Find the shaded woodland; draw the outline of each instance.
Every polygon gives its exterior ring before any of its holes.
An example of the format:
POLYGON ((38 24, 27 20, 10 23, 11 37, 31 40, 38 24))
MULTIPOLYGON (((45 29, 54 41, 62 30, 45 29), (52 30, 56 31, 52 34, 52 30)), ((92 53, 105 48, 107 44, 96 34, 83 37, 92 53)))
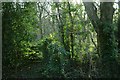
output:
POLYGON ((120 78, 120 8, 120 2, 84 2, 80 3, 64 2, 2 2, 2 79, 13 78, 69 78, 120 78))

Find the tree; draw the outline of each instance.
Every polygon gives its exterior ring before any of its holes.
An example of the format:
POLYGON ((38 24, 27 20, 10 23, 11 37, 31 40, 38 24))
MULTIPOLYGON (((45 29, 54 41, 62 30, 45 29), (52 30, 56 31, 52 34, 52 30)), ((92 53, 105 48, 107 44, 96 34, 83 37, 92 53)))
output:
POLYGON ((118 52, 120 53, 120 36, 119 38, 120 32, 120 0, 118 3, 119 7, 119 11, 118 20, 118 50, 119 48, 118 52))
POLYGON ((115 58, 116 52, 115 48, 116 48, 114 36, 114 33, 112 25, 113 16, 114 12, 113 3, 111 2, 101 2, 100 5, 100 19, 97 14, 97 9, 94 4, 93 2, 87 2, 89 3, 84 2, 85 9, 89 18, 90 19, 97 34, 97 42, 98 50, 98 54, 100 54, 101 68, 102 68, 101 71, 103 75, 102 77, 115 77, 116 73, 117 75, 115 67, 118 67, 116 66, 116 62, 115 58), (111 66, 111 68, 108 67, 111 66))
POLYGON ((17 72, 17 67, 20 66, 20 65, 24 59, 24 54, 23 54, 25 51, 25 47, 26 49, 25 45, 29 46, 28 44, 35 40, 36 36, 37 29, 36 22, 37 21, 36 16, 35 3, 18 3, 11 2, 7 3, 3 3, 2 9, 3 7, 3 13, 2 17, 3 19, 2 21, 3 25, 2 23, 3 28, 2 32, 3 48, 2 46, 3 52, 3 74, 4 76, 2 77, 7 76, 5 72, 9 71, 10 70, 6 68, 11 68, 15 71, 17 72))
POLYGON ((72 59, 74 56, 74 32, 73 34, 74 29, 73 18, 72 17, 70 4, 68 1, 68 12, 70 19, 71 24, 70 29, 70 35, 71 45, 71 49, 72 59))
POLYGON ((56 16, 57 18, 57 20, 60 32, 61 40, 61 41, 63 44, 64 45, 65 45, 64 36, 64 24, 62 19, 62 15, 60 15, 60 11, 59 7, 60 9, 60 4, 59 3, 55 3, 57 10, 58 15, 56 16))

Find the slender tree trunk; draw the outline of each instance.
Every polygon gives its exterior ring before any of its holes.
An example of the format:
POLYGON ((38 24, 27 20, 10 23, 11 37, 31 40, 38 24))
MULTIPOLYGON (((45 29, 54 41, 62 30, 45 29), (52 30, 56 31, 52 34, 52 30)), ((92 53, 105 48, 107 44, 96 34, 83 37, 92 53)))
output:
MULTIPOLYGON (((119 11, 118 18, 118 33, 117 37, 118 41, 118 54, 120 58, 120 0, 118 3, 119 7, 119 11)), ((120 65, 119 63, 119 68, 118 69, 119 73, 117 74, 120 74, 120 65)))
POLYGON ((64 45, 65 45, 64 38, 64 30, 63 27, 64 29, 63 25, 64 27, 63 23, 64 24, 62 20, 62 18, 60 14, 59 4, 57 2, 56 4, 57 8, 58 16, 57 20, 59 25, 58 24, 60 31, 61 41, 63 44, 64 45))
POLYGON ((70 9, 71 11, 70 7, 70 3, 68 1, 69 14, 71 24, 70 28, 71 27, 70 35, 71 43, 71 47, 72 59, 74 56, 74 35, 73 30, 74 28, 72 15, 70 9))
POLYGON ((118 4, 119 5, 119 9, 118 22, 118 51, 120 54, 120 0, 118 4))
MULTIPOLYGON (((37 4, 39 11, 40 15, 39 13, 39 21, 40 33, 40 37, 42 40, 43 36, 42 25, 42 16, 43 8, 41 8, 42 4, 40 7, 40 3, 37 3, 37 4)), ((38 34, 38 36, 39 36, 39 35, 38 34)))

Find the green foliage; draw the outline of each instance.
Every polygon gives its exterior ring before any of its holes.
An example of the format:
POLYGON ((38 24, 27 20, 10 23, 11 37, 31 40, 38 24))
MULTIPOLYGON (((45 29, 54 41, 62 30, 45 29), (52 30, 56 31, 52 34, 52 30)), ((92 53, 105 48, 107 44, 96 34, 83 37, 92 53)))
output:
MULTIPOLYGON (((96 33, 94 27, 88 18, 83 5, 81 4, 74 4, 70 3, 70 5, 66 2, 58 3, 54 2, 46 3, 48 2, 40 3, 23 2, 17 3, 11 2, 9 3, 2 3, 3 13, 2 17, 3 29, 2 31, 3 41, 2 49, 3 53, 3 78, 11 76, 13 73, 12 77, 29 77, 27 78, 35 77, 39 78, 40 77, 55 78, 53 77, 75 78, 93 78, 91 77, 97 78, 105 75, 109 76, 110 70, 112 74, 112 70, 113 69, 110 69, 115 67, 111 65, 115 63, 113 63, 117 57, 117 64, 116 62, 115 65, 119 64, 120 66, 120 59, 119 55, 120 54, 116 55, 117 51, 118 50, 116 44, 117 46, 118 39, 114 37, 114 30, 117 34, 118 29, 117 31, 116 22, 115 21, 114 25, 110 23, 104 22, 103 23, 99 30, 102 31, 100 34, 96 33), (108 69, 104 72, 101 68, 101 72, 99 68, 103 67, 104 70, 103 66, 108 66, 104 69, 108 69), (102 72, 103 71, 103 74, 99 74, 102 72), (71 55, 74 54, 74 56, 71 55), (99 44, 100 41, 100 46, 99 44), (98 47, 101 46, 100 48, 98 47), (103 63, 100 62, 102 61, 103 63)), ((116 20, 117 21, 117 16, 115 13, 115 17, 114 21, 116 20)))
MULTIPOLYGON (((3 6, 3 16, 2 14, 3 21, 2 19, 3 25, 3 53, 4 53, 3 56, 3 67, 4 65, 3 70, 3 75, 6 75, 6 69, 4 68, 11 68, 15 71, 16 67, 20 66, 20 64, 23 65, 22 63, 26 55, 24 53, 29 51, 29 48, 28 47, 31 41, 35 40, 35 37, 36 33, 32 33, 30 32, 33 31, 37 32, 36 31, 37 28, 35 19, 36 18, 35 11, 32 10, 35 10, 30 8, 34 6, 29 7, 31 6, 28 6, 35 3, 24 4, 24 3, 19 4, 21 3, 15 3, 11 2, 9 3, 1 3, 3 4, 2 8, 3 6), (21 4, 24 5, 24 8, 21 7, 21 4), (29 14, 31 15, 28 15, 29 14)), ((8 70, 7 70, 8 72, 10 71, 8 70)))

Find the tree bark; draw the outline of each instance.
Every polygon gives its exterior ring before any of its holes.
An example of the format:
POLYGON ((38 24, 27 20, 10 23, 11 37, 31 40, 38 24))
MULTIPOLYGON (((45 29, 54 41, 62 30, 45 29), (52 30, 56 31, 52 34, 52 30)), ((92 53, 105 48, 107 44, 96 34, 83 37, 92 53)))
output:
POLYGON ((100 21, 102 22, 101 26, 99 26, 100 33, 99 34, 100 47, 101 61, 102 65, 103 63, 102 68, 102 74, 104 74, 104 77, 115 77, 117 73, 116 74, 117 70, 116 70, 117 68, 115 56, 116 54, 115 47, 116 49, 115 40, 114 30, 112 25, 113 23, 112 24, 113 20, 113 16, 114 12, 113 3, 109 2, 108 3, 104 2, 105 3, 101 3, 100 8, 100 13, 101 13, 100 17, 100 21), (110 65, 111 67, 111 68, 109 67, 110 65))

